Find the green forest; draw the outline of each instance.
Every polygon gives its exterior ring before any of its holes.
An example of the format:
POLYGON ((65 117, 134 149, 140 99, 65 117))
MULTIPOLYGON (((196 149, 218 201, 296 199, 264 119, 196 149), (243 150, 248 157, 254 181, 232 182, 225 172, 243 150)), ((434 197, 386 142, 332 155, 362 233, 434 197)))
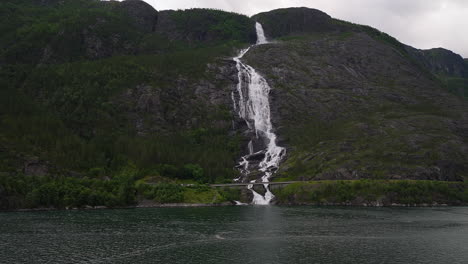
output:
MULTIPOLYGON (((0 138, 0 168, 2 208, 96 205, 127 205, 135 203, 135 193, 127 190, 146 177, 168 182, 163 189, 179 181, 199 184, 229 181, 239 173, 233 169, 240 150, 239 136, 228 135, 227 129, 211 126, 215 120, 231 120, 226 108, 207 109, 193 104, 194 114, 205 121, 194 127, 180 127, 177 120, 168 120, 161 132, 139 136, 127 114, 128 110, 115 99, 126 90, 139 85, 159 86, 167 94, 173 87, 173 80, 180 76, 196 81, 207 77, 205 65, 223 56, 231 56, 237 47, 246 46, 252 38, 253 22, 246 16, 214 10, 197 9, 170 13, 169 17, 180 35, 193 40, 188 42, 169 36, 163 32, 146 32, 115 2, 105 2, 90 0, 69 1, 1 1, 0 6, 0 138), (49 163, 47 174, 41 178, 24 174, 23 164, 32 157, 49 163), (86 46, 87 37, 103 47, 90 54, 86 46), (202 37, 207 35, 217 36, 209 39, 202 37), (186 27, 188 23, 199 27, 186 27)), ((178 105, 169 103, 164 106, 166 112, 176 111, 178 105)), ((150 198, 160 192, 147 190, 140 193, 150 198)), ((160 198, 166 203, 168 198, 160 198)))

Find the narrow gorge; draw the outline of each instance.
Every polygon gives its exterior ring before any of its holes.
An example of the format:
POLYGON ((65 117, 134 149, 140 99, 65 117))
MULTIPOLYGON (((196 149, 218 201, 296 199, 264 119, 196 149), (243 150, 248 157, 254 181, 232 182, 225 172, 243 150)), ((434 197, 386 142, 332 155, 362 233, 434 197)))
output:
POLYGON ((249 181, 253 183, 260 181, 264 183, 265 192, 263 195, 254 190, 252 185, 247 186, 253 194, 253 199, 252 204, 259 205, 267 205, 274 199, 274 195, 270 190, 268 184, 273 174, 278 170, 280 162, 286 152, 285 148, 278 146, 276 142, 277 137, 274 131, 271 121, 271 117, 269 95, 271 89, 266 80, 252 67, 242 62, 241 59, 253 46, 267 44, 267 42, 262 25, 257 22, 256 26, 257 40, 256 44, 240 52, 238 56, 234 58, 238 72, 237 99, 234 91, 232 94, 234 108, 247 125, 248 129, 247 133, 251 138, 248 147, 248 154, 242 157, 238 166, 242 174, 236 181, 249 181))

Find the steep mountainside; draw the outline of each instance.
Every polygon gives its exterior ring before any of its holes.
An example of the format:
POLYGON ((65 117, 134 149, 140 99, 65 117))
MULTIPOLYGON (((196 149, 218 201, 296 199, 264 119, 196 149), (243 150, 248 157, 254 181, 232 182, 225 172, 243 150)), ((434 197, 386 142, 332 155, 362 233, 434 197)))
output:
POLYGON ((2 15, 2 38, 1 47, 2 51, 1 62, 8 64, 31 63, 40 64, 68 62, 85 59, 98 59, 121 54, 133 54, 138 51, 139 40, 146 33, 152 31, 157 19, 157 12, 149 5, 141 1, 109 2, 104 2, 89 0, 83 0, 27 1, 21 0, 19 1, 2 1, 1 11, 2 15))
MULTIPOLYGON (((452 94, 434 77, 422 68, 421 64, 431 71, 439 71, 437 65, 448 65, 446 76, 464 76, 464 69, 455 54, 455 63, 445 56, 436 56, 428 64, 423 60, 415 60, 411 53, 406 53, 401 44, 384 34, 377 34, 365 27, 351 25, 320 15, 322 22, 317 24, 328 24, 329 31, 323 32, 309 28, 305 30, 306 35, 299 35, 297 31, 287 32, 282 41, 255 48, 247 56, 248 62, 265 74, 273 89, 271 97, 276 126, 284 144, 289 146, 289 156, 278 177, 290 179, 356 179, 361 178, 462 180, 468 176, 467 156, 468 152, 468 110, 466 101, 452 94)), ((276 32, 276 27, 269 28, 269 21, 290 21, 277 16, 279 11, 274 11, 269 19, 269 13, 256 16, 264 25, 266 32, 276 32)), ((299 10, 302 16, 315 16, 316 10, 293 9, 293 14, 299 10)), ((301 16, 294 14, 296 20, 304 20, 301 16)), ((288 16, 287 10, 281 10, 281 14, 288 16)), ((289 28, 287 22, 280 27, 289 28)))
POLYGON ((437 48, 428 50, 419 50, 408 46, 407 48, 410 53, 415 57, 427 68, 433 73, 437 75, 448 76, 463 78, 468 78, 468 67, 464 59, 459 55, 452 52, 452 51, 441 48, 437 48))
POLYGON ((278 144, 287 148, 287 154, 275 179, 417 179, 463 181, 468 175, 468 110, 466 100, 457 95, 467 95, 467 67, 458 55, 444 50, 421 51, 405 46, 392 37, 375 29, 334 19, 321 11, 305 8, 280 9, 250 17, 216 10, 198 9, 158 12, 142 1, 52 0, 4 0, 0 5, 0 208, 48 206, 127 205, 146 198, 162 202, 232 200, 229 193, 220 194, 207 189, 187 190, 173 183, 197 183, 230 182, 240 174, 236 167, 239 157, 248 153, 249 135, 244 134, 247 124, 236 114, 231 97, 238 84, 238 71, 232 58, 242 49, 256 42, 255 21, 262 23, 267 37, 272 43, 253 47, 242 60, 256 68, 271 86, 270 101, 273 125, 279 138, 278 144), (145 182, 165 182, 162 186, 148 187, 145 182))
POLYGON ((160 15, 149 5, 141 1, 105 2, 89 0, 71 1, 61 0, 36 3, 11 1, 2 2, 2 9, 8 16, 3 16, 3 41, 1 77, 2 84, 2 146, 4 158, 1 171, 21 170, 29 174, 29 159, 49 161, 50 169, 40 162, 43 171, 58 172, 72 170, 83 174, 94 168, 108 172, 119 169, 127 163, 158 164, 200 164, 210 175, 208 181, 214 181, 216 177, 234 177, 234 162, 237 151, 237 137, 227 137, 230 126, 230 87, 234 85, 235 71, 231 64, 218 59, 231 53, 236 43, 248 42, 251 38, 251 20, 244 16, 213 10, 189 10, 160 15), (209 34, 218 38, 203 38, 207 33, 193 28, 187 30, 183 23, 189 18, 188 24, 210 24, 209 34), (215 156, 221 170, 210 173, 216 166, 209 156, 215 156), (162 31, 161 23, 168 26, 171 31, 162 31), (227 27, 223 21, 231 21, 227 27), (228 143, 220 145, 215 141, 228 143), (179 37, 173 39, 171 33, 179 37))
POLYGON ((430 70, 432 74, 436 75, 450 91, 463 97, 468 97, 468 65, 465 60, 460 55, 456 54, 451 51, 440 48, 427 50, 418 50, 408 46, 407 49, 408 53, 424 67, 430 70))
POLYGON ((468 120, 466 103, 442 88, 438 83, 430 79, 416 66, 391 47, 375 40, 362 32, 345 36, 335 34, 292 40, 259 47, 248 54, 248 61, 266 75, 273 89, 271 97, 278 134, 283 137, 283 142, 289 146, 289 157, 280 175, 292 179, 347 179, 370 178, 462 180, 466 173, 467 138, 468 120))
MULTIPOLYGON (((222 58, 235 54, 235 47, 250 42, 253 22, 248 17, 215 10, 189 10, 169 14, 174 22, 167 23, 167 18, 142 1, 104 2, 89 0, 58 0, 54 1, 4 1, 0 4, 1 22, 0 83, 0 159, 1 197, 8 196, 23 197, 9 199, 9 205, 24 203, 24 196, 52 179, 88 177, 98 182, 116 179, 111 188, 119 188, 120 184, 142 178, 197 181, 201 183, 230 181, 236 177, 235 162, 239 154, 241 137, 231 130, 231 90, 235 89, 237 72, 232 62, 222 58), (205 32, 187 30, 177 23, 184 15, 202 24, 209 23, 213 27, 206 31, 217 38, 203 38, 205 32), (182 39, 172 39, 170 34, 161 33, 159 21, 176 26, 171 32, 182 39), (226 26, 224 18, 231 22, 226 26)), ((78 192, 91 188, 73 180, 71 186, 79 186, 78 192)), ((108 190, 98 195, 105 201, 108 190)), ((120 197, 122 203, 127 203, 127 198, 120 197)))

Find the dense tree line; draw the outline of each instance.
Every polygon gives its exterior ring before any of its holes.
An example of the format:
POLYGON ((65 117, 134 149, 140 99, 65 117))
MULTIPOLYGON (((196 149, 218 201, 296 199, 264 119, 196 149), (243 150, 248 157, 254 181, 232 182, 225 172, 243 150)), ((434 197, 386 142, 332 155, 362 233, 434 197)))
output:
MULTIPOLYGON (((147 200, 162 204, 167 203, 219 203, 229 201, 233 198, 231 194, 216 190, 203 185, 197 185, 186 187, 171 181, 148 184, 145 172, 129 167, 110 178, 104 177, 77 177, 55 176, 26 176, 21 174, 11 175, 0 174, 0 210, 10 210, 22 208, 53 208, 60 209, 104 206, 110 208, 118 207, 133 206, 142 200, 147 200)), ((201 168, 193 165, 186 167, 183 172, 187 178, 194 174, 202 172, 201 168)))

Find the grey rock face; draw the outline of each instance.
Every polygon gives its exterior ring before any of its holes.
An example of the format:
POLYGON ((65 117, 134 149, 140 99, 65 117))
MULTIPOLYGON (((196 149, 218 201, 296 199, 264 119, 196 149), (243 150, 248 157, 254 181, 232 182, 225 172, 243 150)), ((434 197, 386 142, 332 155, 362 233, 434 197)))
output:
POLYGON ((155 31, 156 26, 158 19, 158 13, 152 6, 145 2, 140 0, 127 0, 122 2, 121 2, 119 7, 130 17, 134 20, 136 24, 142 32, 151 32, 155 31))
POLYGON ((273 122, 282 143, 288 147, 288 158, 280 169, 278 177, 286 176, 298 179, 358 179, 362 178, 456 180, 462 180, 468 173, 467 133, 468 123, 468 106, 466 101, 449 93, 433 78, 422 71, 420 67, 389 45, 375 40, 364 33, 355 33, 344 36, 339 33, 327 33, 318 37, 312 36, 255 47, 245 56, 245 60, 265 76, 272 88, 270 97, 272 110, 273 122))
POLYGON ((220 60, 207 66, 206 73, 207 77, 195 80, 185 76, 181 76, 165 84, 158 86, 143 84, 130 88, 113 99, 113 103, 121 112, 126 113, 127 118, 137 129, 138 134, 145 135, 173 130, 174 128, 187 129, 202 127, 210 127, 220 129, 231 129, 235 116, 232 110, 231 91, 236 90, 235 67, 230 61, 220 60), (206 118, 209 114, 210 118, 206 118))
POLYGON ((407 46, 407 51, 419 62, 425 67, 430 70, 434 74, 439 74, 449 76, 464 78, 468 78, 468 66, 465 60, 459 55, 452 52, 452 51, 441 48, 432 49, 428 50, 420 50, 407 46))

